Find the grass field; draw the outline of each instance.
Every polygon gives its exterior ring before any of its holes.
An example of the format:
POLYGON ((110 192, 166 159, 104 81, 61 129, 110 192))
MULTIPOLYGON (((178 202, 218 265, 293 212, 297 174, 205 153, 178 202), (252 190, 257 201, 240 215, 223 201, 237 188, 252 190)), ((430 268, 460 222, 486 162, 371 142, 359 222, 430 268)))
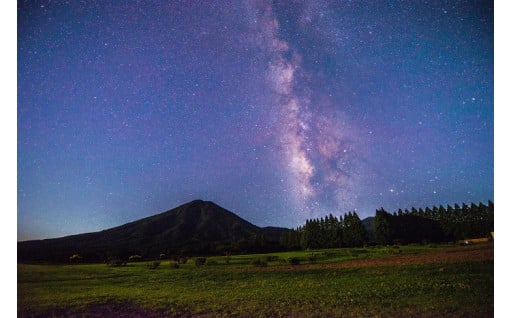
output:
POLYGON ((393 317, 397 316, 420 317, 488 317, 493 315, 493 243, 465 246, 413 246, 340 249, 232 256, 228 265, 223 257, 210 257, 207 265, 196 267, 193 259, 175 269, 170 265, 175 263, 165 259, 154 271, 147 268, 147 262, 130 263, 123 267, 108 267, 104 264, 58 265, 18 265, 18 317, 183 317, 393 317), (250 264, 256 258, 267 261, 267 266, 260 267, 250 264), (290 265, 289 258, 298 258, 301 265, 290 265))

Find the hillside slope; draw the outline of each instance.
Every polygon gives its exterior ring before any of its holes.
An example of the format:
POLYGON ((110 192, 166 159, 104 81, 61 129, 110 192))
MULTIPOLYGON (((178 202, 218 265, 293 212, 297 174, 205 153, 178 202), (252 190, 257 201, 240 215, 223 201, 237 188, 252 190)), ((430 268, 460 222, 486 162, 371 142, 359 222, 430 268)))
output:
POLYGON ((275 249, 278 245, 278 238, 284 228, 260 228, 241 218, 235 214, 209 201, 195 200, 171 210, 116 227, 98 232, 74 235, 60 238, 18 242, 18 262, 66 262, 72 254, 78 253, 87 261, 103 261, 110 258, 126 258, 130 255, 138 254, 146 258, 158 257, 162 252, 169 255, 180 254, 205 254, 222 253, 226 250, 242 252, 275 249))

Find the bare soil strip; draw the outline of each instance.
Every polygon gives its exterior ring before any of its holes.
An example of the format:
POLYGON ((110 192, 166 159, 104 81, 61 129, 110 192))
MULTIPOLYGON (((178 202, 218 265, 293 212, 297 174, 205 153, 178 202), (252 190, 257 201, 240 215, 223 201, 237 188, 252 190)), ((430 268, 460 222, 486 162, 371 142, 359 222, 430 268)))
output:
POLYGON ((341 262, 321 264, 312 264, 280 266, 259 267, 253 269, 267 271, 288 271, 309 269, 332 268, 362 267, 381 266, 393 266, 417 264, 444 263, 472 261, 490 261, 494 259, 494 247, 493 243, 487 243, 465 246, 457 246, 450 248, 433 248, 427 251, 414 254, 397 254, 387 257, 349 260, 341 262))

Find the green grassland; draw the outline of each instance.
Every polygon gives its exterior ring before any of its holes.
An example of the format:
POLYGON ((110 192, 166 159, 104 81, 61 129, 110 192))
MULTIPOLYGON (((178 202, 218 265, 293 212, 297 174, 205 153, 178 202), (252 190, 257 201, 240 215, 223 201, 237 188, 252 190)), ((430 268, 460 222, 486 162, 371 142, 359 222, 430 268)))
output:
POLYGON ((354 248, 231 256, 228 265, 225 257, 210 257, 204 266, 195 266, 194 258, 174 269, 172 260, 163 260, 158 268, 149 270, 146 262, 129 263, 121 267, 109 267, 104 264, 46 265, 18 264, 18 315, 22 317, 71 316, 71 315, 100 317, 102 312, 116 308, 118 316, 130 317, 130 311, 136 311, 140 316, 257 317, 322 317, 453 316, 487 317, 493 315, 493 259, 478 259, 391 264, 383 262, 372 264, 372 260, 389 260, 406 255, 431 255, 428 253, 449 253, 455 248, 450 246, 418 246, 354 248), (254 258, 268 263, 263 267, 252 265, 254 258), (293 266, 288 263, 291 258, 298 258, 301 264, 293 266), (364 266, 352 260, 369 261, 364 266))

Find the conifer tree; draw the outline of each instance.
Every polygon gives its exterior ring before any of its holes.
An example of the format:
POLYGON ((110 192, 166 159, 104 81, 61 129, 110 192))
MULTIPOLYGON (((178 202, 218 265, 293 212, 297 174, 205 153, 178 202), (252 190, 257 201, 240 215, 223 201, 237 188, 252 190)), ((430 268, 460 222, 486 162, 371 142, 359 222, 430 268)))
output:
POLYGON ((378 244, 383 245, 389 244, 391 241, 391 231, 390 224, 388 220, 388 213, 382 208, 376 211, 376 215, 374 221, 374 227, 375 239, 378 244))

